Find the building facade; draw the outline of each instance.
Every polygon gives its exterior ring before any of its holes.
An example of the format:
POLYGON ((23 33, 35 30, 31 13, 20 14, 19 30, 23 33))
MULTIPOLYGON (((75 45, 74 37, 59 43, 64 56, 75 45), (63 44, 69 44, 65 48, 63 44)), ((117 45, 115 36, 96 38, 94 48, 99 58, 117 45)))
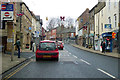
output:
POLYGON ((79 35, 78 38, 78 43, 80 46, 84 46, 85 47, 88 43, 88 28, 89 24, 88 26, 89 22, 89 9, 87 8, 78 18, 79 23, 78 26, 79 24, 78 34, 79 35), (79 34, 80 33, 82 32, 82 34, 79 34))

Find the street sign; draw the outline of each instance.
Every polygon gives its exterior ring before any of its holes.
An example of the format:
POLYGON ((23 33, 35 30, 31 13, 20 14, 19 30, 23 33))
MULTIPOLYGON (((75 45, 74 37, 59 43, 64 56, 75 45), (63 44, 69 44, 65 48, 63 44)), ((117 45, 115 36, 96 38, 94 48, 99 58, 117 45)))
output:
POLYGON ((14 9, 13 8, 13 4, 1 4, 1 11, 13 11, 14 9))
POLYGON ((13 20, 13 11, 1 11, 1 20, 13 20))
POLYGON ((5 12, 5 16, 7 17, 10 16, 9 12, 5 12))
POLYGON ((7 9, 6 8, 5 4, 4 6, 3 4, 1 8, 3 9, 1 10, 3 10, 7 9))

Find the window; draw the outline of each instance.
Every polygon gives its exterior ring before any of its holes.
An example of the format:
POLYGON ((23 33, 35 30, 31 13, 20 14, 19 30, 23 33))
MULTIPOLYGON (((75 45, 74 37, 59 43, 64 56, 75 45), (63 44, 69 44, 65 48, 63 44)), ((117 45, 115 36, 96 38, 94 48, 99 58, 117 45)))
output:
POLYGON ((101 12, 101 16, 103 16, 103 9, 101 12))
POLYGON ((114 1, 114 7, 118 6, 117 5, 117 1, 114 1))
POLYGON ((110 24, 111 22, 111 17, 108 18, 109 22, 110 24))
POLYGON ((117 27, 117 17, 115 13, 114 16, 114 27, 117 27))
POLYGON ((109 1, 109 10, 111 5, 111 4, 110 0, 109 1))
POLYGON ((103 33, 103 23, 101 23, 101 29, 103 33))
POLYGON ((46 50, 44 51, 48 50, 46 51, 51 50, 55 50, 56 48, 56 47, 55 43, 43 42, 44 43, 40 43, 39 49, 42 50, 46 50))

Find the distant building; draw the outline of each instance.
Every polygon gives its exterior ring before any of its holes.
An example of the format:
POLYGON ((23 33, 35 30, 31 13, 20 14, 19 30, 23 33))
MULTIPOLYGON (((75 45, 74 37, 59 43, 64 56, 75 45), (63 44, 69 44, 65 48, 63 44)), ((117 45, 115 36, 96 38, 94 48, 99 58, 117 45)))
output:
POLYGON ((88 26, 89 22, 89 9, 87 8, 78 18, 78 23, 79 21, 78 26, 79 26, 78 31, 78 44, 85 47, 86 45, 87 43, 88 45, 88 28, 89 24, 88 26))

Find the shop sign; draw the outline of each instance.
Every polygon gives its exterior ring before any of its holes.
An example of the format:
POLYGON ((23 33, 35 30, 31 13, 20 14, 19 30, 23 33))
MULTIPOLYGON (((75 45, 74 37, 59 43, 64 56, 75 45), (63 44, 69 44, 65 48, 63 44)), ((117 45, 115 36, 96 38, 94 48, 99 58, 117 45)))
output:
POLYGON ((111 29, 112 27, 111 26, 113 25, 109 24, 105 24, 105 28, 107 29, 111 29))

